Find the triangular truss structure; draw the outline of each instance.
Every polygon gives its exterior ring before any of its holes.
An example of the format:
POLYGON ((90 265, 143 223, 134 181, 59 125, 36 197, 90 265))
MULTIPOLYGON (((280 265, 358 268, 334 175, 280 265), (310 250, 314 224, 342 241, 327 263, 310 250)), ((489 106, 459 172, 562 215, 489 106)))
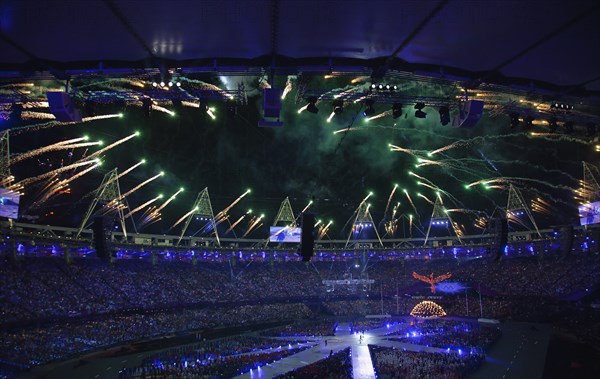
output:
MULTIPOLYGON (((296 227, 296 222, 297 220, 292 209, 288 196, 282 202, 280 206, 279 210, 273 222, 272 226, 296 227)), ((264 245, 267 246, 272 236, 270 235, 266 240, 264 245)), ((277 232, 279 233, 283 231, 277 232)))
POLYGON ((117 213, 124 237, 127 238, 124 215, 124 210, 126 207, 123 201, 120 190, 118 178, 118 171, 116 167, 105 175, 99 187, 94 192, 94 198, 81 224, 76 236, 78 238, 85 227, 86 227, 87 223, 94 212, 99 212, 103 215, 113 214, 117 213), (102 208, 95 211, 97 204, 102 204, 102 208))
MULTIPOLYGON (((435 201, 433 209, 431 218, 429 223, 424 242, 424 245, 426 245, 431 229, 432 225, 436 226, 442 226, 448 228, 449 223, 454 229, 454 225, 449 215, 444 208, 442 199, 440 195, 438 194, 435 201)), ((455 234, 458 236, 458 233, 455 234)))
POLYGON ((217 229, 213 211, 209 195, 208 188, 204 188, 198 195, 197 198, 192 207, 195 211, 188 216, 186 220, 180 236, 177 242, 176 246, 178 246, 183 238, 187 230, 190 223, 194 217, 199 216, 207 218, 214 232, 217 243, 217 246, 220 246, 220 241, 217 229))
POLYGON ((11 180, 10 163, 10 157, 9 134, 9 130, 0 133, 0 182, 3 186, 11 180))
POLYGON ((296 226, 296 219, 293 211, 288 197, 286 197, 282 203, 276 216, 273 223, 273 226, 296 226))
POLYGON ((519 190, 511 183, 509 186, 509 192, 507 205, 506 210, 506 217, 509 223, 511 222, 516 223, 523 226, 527 228, 527 226, 520 220, 520 216, 526 215, 540 237, 541 239, 541 234, 529 208, 523 198, 519 190))
POLYGON ((348 247, 351 238, 354 233, 358 230, 360 231, 364 228, 370 228, 374 230, 376 234, 378 240, 381 246, 383 246, 383 244, 374 222, 369 210, 371 204, 368 204, 363 200, 353 215, 354 218, 347 241, 346 242, 345 247, 348 247))
POLYGON ((583 179, 580 183, 580 187, 578 191, 576 191, 577 195, 576 197, 578 201, 579 199, 581 205, 589 204, 600 199, 600 186, 597 181, 594 172, 598 173, 597 168, 589 163, 583 162, 583 179))

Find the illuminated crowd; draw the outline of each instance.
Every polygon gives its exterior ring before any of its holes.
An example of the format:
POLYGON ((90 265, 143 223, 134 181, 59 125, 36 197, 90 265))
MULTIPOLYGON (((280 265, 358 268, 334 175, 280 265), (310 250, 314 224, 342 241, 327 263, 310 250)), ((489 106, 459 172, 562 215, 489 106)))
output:
POLYGON ((326 358, 276 377, 276 379, 310 379, 314 378, 325 379, 353 379, 352 364, 352 360, 350 354, 350 348, 346 348, 326 358))
POLYGON ((273 339, 243 335, 210 341, 205 341, 187 346, 174 348, 152 355, 145 357, 141 365, 131 368, 124 368, 120 373, 120 378, 162 378, 166 376, 170 378, 212 377, 230 377, 253 369, 255 370, 264 365, 312 347, 313 345, 304 341, 273 339))
POLYGON ((434 320, 422 320, 408 324, 401 330, 390 335, 390 340, 445 349, 449 348, 455 351, 459 348, 472 350, 482 352, 491 346, 502 334, 500 328, 492 326, 484 326, 479 323, 439 319, 434 320))
POLYGON ((373 363, 376 373, 380 379, 453 379, 465 378, 470 373, 476 370, 478 366, 482 363, 484 356, 480 354, 463 353, 427 352, 421 352, 407 351, 400 349, 373 346, 369 346, 373 363))
MULTIPOLYGON (((4 255, 0 267, 0 297, 3 301, 0 310, 0 337, 4 343, 0 359, 17 364, 36 365, 135 340, 191 330, 285 320, 290 318, 318 320, 324 316, 360 317, 370 314, 408 314, 419 301, 418 295, 431 295, 427 286, 423 285, 419 292, 411 292, 419 283, 412 276, 412 271, 424 274, 452 272, 452 281, 464 283, 470 289, 454 294, 440 294, 437 302, 448 315, 551 322, 558 321, 587 341, 596 342, 591 334, 579 332, 594 325, 586 311, 569 312, 572 302, 564 303, 564 298, 596 288, 600 282, 600 260, 597 254, 574 254, 564 257, 553 255, 543 257, 504 257, 498 262, 480 259, 445 259, 369 260, 365 263, 355 260, 274 262, 267 260, 221 262, 200 260, 194 264, 188 261, 166 260, 118 260, 111 263, 94 258, 78 258, 71 261, 58 257, 15 257, 4 255), (327 287, 322 281, 366 277, 375 281, 369 285, 327 287)), ((330 336, 334 324, 313 322, 312 335, 330 336)), ((292 328, 279 334, 291 336, 299 333, 292 328)), ((357 329, 370 329, 369 325, 356 323, 357 329)))

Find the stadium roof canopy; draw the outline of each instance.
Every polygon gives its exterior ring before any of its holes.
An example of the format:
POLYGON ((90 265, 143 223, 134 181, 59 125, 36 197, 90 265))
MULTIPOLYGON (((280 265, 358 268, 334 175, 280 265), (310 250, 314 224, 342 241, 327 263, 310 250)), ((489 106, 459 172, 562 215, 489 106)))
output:
POLYGON ((161 68, 214 68, 218 71, 230 67, 264 67, 276 70, 316 67, 333 70, 359 66, 371 68, 376 76, 389 68, 505 84, 531 85, 582 93, 600 91, 600 3, 593 0, 558 1, 489 0, 483 1, 461 0, 437 1, 347 0, 169 0, 4 0, 0 4, 0 74, 5 77, 23 76, 32 71, 48 71, 58 77, 82 70, 161 68))

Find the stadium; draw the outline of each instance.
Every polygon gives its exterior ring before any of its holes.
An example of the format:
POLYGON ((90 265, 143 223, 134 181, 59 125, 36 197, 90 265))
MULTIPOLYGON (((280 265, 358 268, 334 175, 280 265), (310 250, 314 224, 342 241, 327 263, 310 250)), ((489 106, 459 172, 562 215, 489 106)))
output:
POLYGON ((0 1, 0 378, 483 378, 596 378, 600 373, 600 153, 599 4, 590 0, 537 2, 280 0, 234 1, 93 0, 76 2, 0 1))

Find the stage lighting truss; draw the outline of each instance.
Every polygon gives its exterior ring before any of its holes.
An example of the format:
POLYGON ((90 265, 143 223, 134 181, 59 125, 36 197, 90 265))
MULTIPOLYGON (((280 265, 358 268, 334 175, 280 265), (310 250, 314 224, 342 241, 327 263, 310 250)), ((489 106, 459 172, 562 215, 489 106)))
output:
POLYGON ((574 106, 570 104, 567 104, 555 102, 550 105, 551 108, 563 110, 573 110, 574 108, 574 106))
POLYGON ((370 89, 373 91, 396 91, 398 90, 398 86, 397 85, 389 84, 373 84, 375 83, 371 84, 370 89))

